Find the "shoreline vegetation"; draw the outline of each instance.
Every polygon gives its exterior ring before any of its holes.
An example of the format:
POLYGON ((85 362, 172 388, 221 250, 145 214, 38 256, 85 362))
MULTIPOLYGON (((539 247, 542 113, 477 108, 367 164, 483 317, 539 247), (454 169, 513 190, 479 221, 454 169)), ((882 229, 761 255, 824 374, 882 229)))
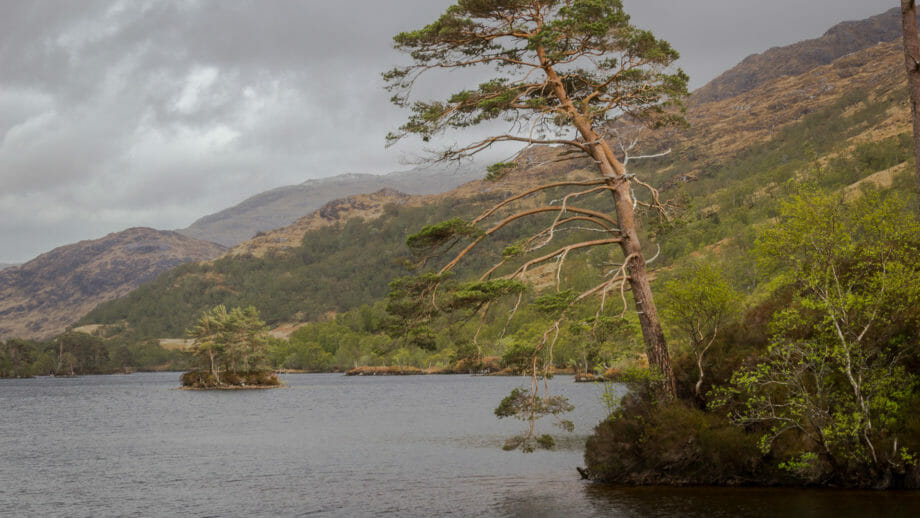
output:
POLYGON ((725 292, 715 280, 706 281, 708 264, 674 274, 674 280, 664 284, 666 314, 674 323, 688 322, 681 332, 692 337, 673 357, 678 376, 678 399, 659 398, 653 372, 635 373, 626 395, 587 440, 585 454, 587 477, 607 483, 633 485, 801 486, 864 489, 920 489, 920 325, 920 222, 900 199, 867 192, 854 202, 805 188, 781 204, 776 224, 761 229, 753 248, 757 266, 770 274, 772 281, 742 314, 728 315, 723 308, 736 298, 716 296, 725 292))
MULTIPOLYGON (((472 369, 461 366, 447 367, 432 367, 424 369, 412 366, 359 366, 344 372, 348 376, 427 375, 453 375, 458 374, 492 376, 509 376, 528 375, 530 374, 515 371, 509 367, 472 369)), ((550 370, 550 374, 578 376, 573 368, 558 368, 550 370)))

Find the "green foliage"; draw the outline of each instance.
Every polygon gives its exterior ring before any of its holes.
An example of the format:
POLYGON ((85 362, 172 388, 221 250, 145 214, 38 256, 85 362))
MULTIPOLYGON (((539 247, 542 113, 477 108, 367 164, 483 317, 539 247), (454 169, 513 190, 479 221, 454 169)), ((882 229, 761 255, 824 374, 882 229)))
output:
POLYGON ((568 308, 578 295, 572 289, 546 293, 536 298, 532 303, 536 310, 547 315, 558 318, 568 308))
POLYGON ((4 344, 0 344, 0 378, 21 377, 30 377, 36 374, 46 374, 51 370, 45 371, 39 371, 35 368, 39 358, 40 351, 38 343, 15 338, 9 340, 4 344))
POLYGON ((542 366, 542 362, 535 362, 534 356, 536 353, 536 347, 532 342, 526 341, 514 341, 505 351, 502 357, 502 366, 510 369, 513 374, 519 374, 532 373, 534 364, 536 364, 538 371, 542 366))
POLYGON ((128 344, 116 339, 107 340, 103 337, 105 329, 93 334, 69 331, 51 340, 43 342, 13 338, 4 343, 0 342, 0 378, 11 377, 27 377, 50 374, 67 376, 74 375, 125 373, 137 370, 181 369, 187 364, 181 352, 163 349, 159 344, 145 342, 128 344))
POLYGON ((486 180, 495 182, 501 180, 518 165, 514 162, 499 162, 488 166, 487 167, 487 171, 486 180))
MULTIPOLYGON (((247 373, 268 371, 267 358, 268 341, 267 330, 256 309, 251 306, 245 309, 234 308, 229 311, 224 306, 219 305, 203 313, 193 327, 188 330, 188 336, 194 340, 191 353, 198 360, 201 370, 207 370, 214 378, 216 387, 223 384, 222 373, 247 373)), ((234 384, 232 380, 227 383, 234 384)))
POLYGON ((574 424, 557 416, 572 411, 574 408, 564 396, 548 396, 541 397, 528 389, 516 388, 501 401, 494 413, 499 419, 510 417, 529 422, 530 427, 528 432, 508 439, 502 449, 509 450, 520 449, 525 452, 533 452, 537 446, 548 450, 555 446, 555 442, 551 435, 545 434, 538 436, 534 433, 536 420, 546 416, 552 416, 556 418, 556 425, 565 431, 570 432, 574 431, 574 424))
POLYGON ((268 324, 273 326, 283 322, 319 320, 331 312, 340 313, 381 299, 387 294, 389 281, 406 273, 404 264, 406 231, 463 211, 476 211, 476 203, 493 199, 486 197, 467 206, 458 207, 450 203, 432 207, 417 208, 396 206, 379 218, 368 222, 356 220, 307 232, 300 244, 293 243, 289 249, 260 258, 249 256, 227 256, 211 263, 184 264, 143 285, 125 297, 99 305, 76 324, 105 324, 124 327, 127 331, 119 338, 133 344, 152 338, 181 337, 202 312, 218 305, 245 307, 251 305, 257 308, 268 324))
POLYGON ((449 308, 454 310, 461 309, 469 309, 476 310, 489 303, 512 294, 520 294, 524 292, 526 286, 518 280, 500 279, 490 279, 490 280, 470 282, 462 284, 456 289, 451 292, 448 304, 449 308))
POLYGON ((258 387, 276 387, 282 385, 276 374, 270 371, 258 371, 240 372, 230 371, 222 373, 220 377, 209 371, 194 370, 181 374, 179 383, 184 387, 194 389, 233 388, 258 387))
POLYGON ((404 277, 395 280, 390 283, 390 291, 387 297, 386 311, 391 316, 387 321, 388 334, 393 338, 402 338, 415 346, 430 350, 434 350, 434 334, 429 325, 429 320, 440 312, 434 301, 437 289, 447 277, 443 275, 432 273, 424 273, 416 276, 404 277))
POLYGON ((740 311, 741 294, 734 290, 711 260, 694 262, 681 268, 675 273, 674 277, 663 285, 663 311, 668 320, 692 342, 699 343, 704 341, 726 323, 732 316, 740 311))
POLYGON ((425 226, 418 232, 409 236, 406 241, 406 245, 415 253, 426 251, 440 247, 447 243, 455 240, 461 237, 478 234, 479 230, 473 225, 460 218, 453 218, 436 224, 425 226))
POLYGON ((519 242, 508 246, 502 251, 501 255, 503 259, 510 259, 517 256, 524 254, 526 250, 523 243, 519 242))
MULTIPOLYGON (((687 92, 687 77, 681 70, 671 73, 667 69, 680 56, 668 43, 631 25, 620 0, 577 0, 573 2, 541 1, 524 4, 519 2, 481 2, 464 0, 450 7, 438 20, 419 30, 400 33, 394 37, 395 48, 408 54, 414 64, 395 68, 383 74, 389 90, 396 92, 391 100, 398 106, 410 108, 412 113, 406 123, 387 137, 390 143, 412 133, 426 141, 446 129, 467 127, 500 118, 515 123, 518 128, 544 128, 571 124, 571 113, 565 110, 560 95, 572 100, 586 120, 599 123, 626 113, 654 124, 666 124, 682 119, 667 107, 678 105, 687 92), (428 70, 477 66, 496 66, 500 75, 469 89, 450 95, 446 101, 410 102, 408 96, 418 76, 428 70), (542 68, 559 74, 564 95, 552 89, 549 77, 536 78, 531 71, 542 68), (593 67, 586 69, 578 57, 591 58, 593 67)), ((516 139, 506 135, 465 149, 474 153, 497 141, 516 139)), ((448 151, 447 156, 463 155, 465 151, 448 151)), ((499 167, 489 173, 498 177, 504 168, 499 167)))
POLYGON ((755 480, 765 483, 786 481, 783 474, 771 469, 759 453, 754 438, 729 422, 725 417, 679 403, 651 404, 632 393, 625 398, 622 405, 609 418, 598 425, 586 445, 585 459, 588 472, 592 478, 612 483, 639 485, 658 484, 689 485, 735 485, 755 480))
POLYGON ((742 296, 726 281, 721 272, 709 262, 693 262, 677 271, 674 278, 664 284, 662 312, 666 322, 675 328, 688 343, 696 361, 699 374, 694 393, 701 397, 705 372, 704 365, 705 355, 712 346, 720 330, 740 314, 742 296))
POLYGON ((767 354, 757 364, 736 371, 729 385, 715 392, 713 406, 726 406, 737 423, 762 425, 761 448, 770 452, 776 441, 790 434, 804 439, 799 448, 786 451, 785 467, 805 477, 823 476, 861 485, 874 483, 887 471, 907 468, 898 449, 898 432, 906 421, 911 402, 917 397, 918 382, 908 371, 907 357, 917 357, 920 305, 920 223, 895 199, 884 200, 870 192, 849 205, 832 196, 805 191, 783 205, 779 224, 763 231, 757 245, 762 266, 775 276, 774 285, 788 285, 794 294, 790 305, 774 313, 771 326, 773 339, 767 354))
MULTIPOLYGON (((573 346, 569 348, 568 364, 585 373, 593 373, 604 375, 610 368, 619 371, 634 365, 644 350, 637 324, 623 317, 614 317, 603 315, 593 315, 583 319, 571 322, 564 337, 573 346)), ((565 343, 563 343, 561 355, 566 351, 565 343)))
POLYGON ((273 364, 285 369, 290 369, 319 372, 326 371, 333 366, 333 354, 325 350, 319 343, 309 340, 304 333, 295 333, 288 341, 279 341, 270 348, 270 357, 273 364))

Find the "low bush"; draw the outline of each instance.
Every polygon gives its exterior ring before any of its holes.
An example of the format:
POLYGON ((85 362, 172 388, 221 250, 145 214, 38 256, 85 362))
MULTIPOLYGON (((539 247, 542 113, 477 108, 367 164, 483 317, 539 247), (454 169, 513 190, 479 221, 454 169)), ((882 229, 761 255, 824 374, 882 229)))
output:
POLYGON ((757 447, 756 438, 735 426, 722 416, 677 402, 659 405, 643 395, 632 393, 623 400, 622 407, 596 427, 586 446, 585 458, 591 478, 605 482, 635 485, 741 485, 756 480, 759 485, 767 482, 782 483, 782 473, 770 473, 757 447))

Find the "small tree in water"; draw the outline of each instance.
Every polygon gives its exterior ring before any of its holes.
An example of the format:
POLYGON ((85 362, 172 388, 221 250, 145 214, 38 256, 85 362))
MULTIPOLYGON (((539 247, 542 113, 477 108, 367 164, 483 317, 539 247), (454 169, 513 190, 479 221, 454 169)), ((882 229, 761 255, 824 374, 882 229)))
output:
MULTIPOLYGON (((453 221, 427 228, 410 239, 410 245, 444 245, 468 238, 470 244, 440 269, 438 277, 430 277, 436 290, 438 279, 452 270, 471 250, 503 228, 525 218, 550 214, 556 216, 548 227, 508 249, 499 263, 482 275, 483 283, 493 276, 519 281, 530 268, 555 260, 560 271, 568 255, 600 247, 618 247, 625 258, 597 286, 571 298, 570 306, 596 296, 603 302, 610 292, 623 294, 626 284, 631 288, 651 367, 662 374, 659 390, 664 398, 674 398, 676 388, 667 348, 652 295, 634 213, 638 205, 663 211, 656 191, 627 171, 629 145, 621 145, 619 157, 607 140, 618 119, 657 127, 682 121, 673 109, 687 93, 687 75, 670 67, 679 55, 668 43, 631 25, 620 0, 459 0, 436 21, 419 30, 395 35, 395 47, 411 56, 413 64, 395 68, 384 74, 395 104, 412 110, 407 123, 387 137, 390 144, 410 134, 427 141, 447 129, 460 129, 500 119, 508 122, 508 131, 441 151, 436 159, 463 159, 502 142, 560 146, 596 165, 596 179, 550 183, 513 195, 469 222, 453 221), (464 69, 478 66, 495 67, 500 73, 477 86, 438 101, 411 101, 410 93, 418 78, 429 70, 464 69), (558 203, 505 214, 501 210, 526 197, 557 188, 573 190, 558 203), (589 225, 600 237, 546 249, 563 229, 589 225), (596 193, 610 193, 614 215, 577 207, 572 202, 596 193), (651 192, 647 202, 638 201, 633 190, 639 186, 651 192)), ((489 167, 489 178, 495 180, 514 173, 518 164, 502 162, 489 167)), ((556 320, 535 349, 535 354, 552 347, 560 327, 556 320)))

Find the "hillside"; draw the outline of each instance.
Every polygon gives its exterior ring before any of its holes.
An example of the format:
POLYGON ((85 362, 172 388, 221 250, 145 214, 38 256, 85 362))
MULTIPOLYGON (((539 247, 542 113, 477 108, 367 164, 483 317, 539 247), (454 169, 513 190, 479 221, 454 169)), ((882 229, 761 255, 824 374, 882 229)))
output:
MULTIPOLYGON (((500 182, 474 181, 442 195, 412 196, 389 190, 332 201, 313 213, 289 226, 263 234, 239 245, 217 260, 196 264, 187 264, 166 273, 123 298, 100 305, 81 319, 79 325, 126 323, 135 337, 180 337, 201 309, 218 304, 233 306, 255 305, 270 325, 320 320, 362 305, 375 303, 386 295, 391 280, 408 274, 404 262, 408 255, 404 244, 407 236, 422 226, 456 216, 469 217, 488 204, 507 197, 509 193, 534 183, 536 175, 546 174, 547 169, 535 169, 512 176, 500 182)), ((536 150, 534 156, 553 152, 547 150, 536 150)))
POLYGON ((871 141, 909 130, 908 124, 906 92, 901 97, 898 91, 903 90, 903 55, 899 41, 875 45, 847 55, 827 65, 818 66, 798 75, 780 77, 751 90, 726 99, 705 103, 694 103, 688 108, 686 117, 691 127, 685 130, 649 134, 643 146, 648 149, 674 148, 673 154, 654 164, 657 175, 670 175, 673 182, 685 182, 713 172, 755 145, 783 138, 782 133, 790 125, 799 123, 841 103, 851 106, 871 104, 877 101, 886 103, 883 113, 877 114, 880 118, 853 128, 835 128, 835 130, 846 130, 855 141, 871 141))
POLYGON ((901 39, 900 10, 896 7, 876 16, 864 20, 843 22, 834 26, 819 38, 803 41, 787 46, 772 48, 762 53, 749 56, 737 65, 693 93, 692 103, 702 104, 729 98, 754 89, 774 79, 801 74, 818 66, 826 65, 847 54, 861 50, 881 42, 889 42, 901 39))
POLYGON ((231 255, 249 255, 262 258, 271 251, 284 251, 293 246, 298 246, 306 232, 322 228, 355 218, 365 221, 376 219, 382 215, 387 205, 408 206, 419 206, 423 204, 423 197, 406 194, 392 189, 385 188, 371 194, 359 194, 330 201, 314 212, 297 220, 289 225, 272 230, 258 233, 254 237, 235 246, 227 253, 231 255))
POLYGON ((133 228, 98 239, 57 248, 22 265, 0 270, 0 339, 14 337, 44 339, 63 332, 68 325, 100 303, 120 297, 130 292, 143 283, 185 262, 211 259, 221 254, 224 249, 218 245, 189 238, 173 232, 166 232, 145 228, 133 228))
POLYGON ((262 232, 289 225, 296 220, 311 213, 330 201, 353 195, 373 193, 385 188, 411 194, 432 194, 446 191, 481 175, 476 167, 458 167, 449 165, 424 167, 382 175, 360 174, 344 174, 326 178, 309 180, 297 185, 281 187, 252 196, 239 204, 198 220, 188 227, 177 231, 183 235, 232 247, 262 232))

